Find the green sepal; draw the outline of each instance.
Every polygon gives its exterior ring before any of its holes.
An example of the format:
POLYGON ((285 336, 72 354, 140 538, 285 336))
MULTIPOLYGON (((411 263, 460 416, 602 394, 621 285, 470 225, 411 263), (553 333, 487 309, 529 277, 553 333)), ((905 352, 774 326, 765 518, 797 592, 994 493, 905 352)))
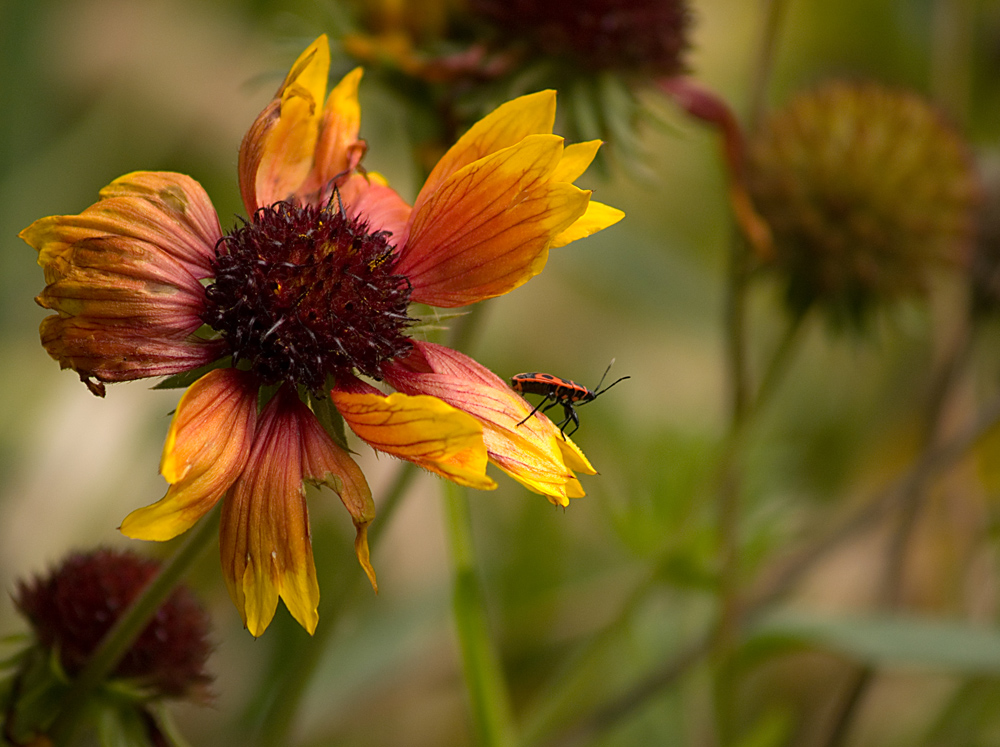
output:
MULTIPOLYGON (((316 416, 324 430, 337 445, 350 454, 350 449, 347 442, 346 431, 343 418, 332 402, 329 396, 318 396, 312 392, 308 392, 308 402, 313 412, 316 416)), ((328 382, 327 390, 332 388, 332 384, 328 382)))
POLYGON ((154 385, 152 389, 156 390, 186 388, 206 374, 215 369, 226 367, 231 367, 231 356, 226 356, 206 365, 184 372, 173 375, 166 378, 154 385))

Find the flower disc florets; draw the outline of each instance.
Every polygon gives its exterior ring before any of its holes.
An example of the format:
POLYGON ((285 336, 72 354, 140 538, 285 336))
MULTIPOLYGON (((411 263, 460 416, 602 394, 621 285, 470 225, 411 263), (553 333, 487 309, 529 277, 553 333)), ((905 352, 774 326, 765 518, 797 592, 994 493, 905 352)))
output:
POLYGON ((412 321, 406 314, 411 291, 407 277, 393 273, 397 261, 386 232, 368 233, 367 226, 347 217, 345 212, 332 205, 324 208, 281 202, 259 209, 251 221, 235 229, 218 244, 213 265, 216 281, 206 289, 207 303, 202 319, 223 335, 236 364, 245 361, 265 385, 285 381, 321 391, 328 375, 338 377, 357 371, 380 380, 382 366, 409 351, 411 342, 402 332, 412 321))

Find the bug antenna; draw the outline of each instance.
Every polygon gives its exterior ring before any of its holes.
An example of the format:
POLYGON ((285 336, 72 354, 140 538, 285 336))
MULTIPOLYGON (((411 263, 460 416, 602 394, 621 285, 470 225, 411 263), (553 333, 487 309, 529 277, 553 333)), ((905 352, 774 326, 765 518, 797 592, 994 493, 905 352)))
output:
POLYGON ((624 376, 610 384, 601 390, 600 385, 594 390, 595 397, 607 391, 618 383, 627 379, 632 378, 629 376, 624 376))
POLYGON ((607 375, 614 363, 616 359, 612 358, 609 364, 601 378, 598 384, 594 390, 596 392, 601 390, 601 386, 607 375))

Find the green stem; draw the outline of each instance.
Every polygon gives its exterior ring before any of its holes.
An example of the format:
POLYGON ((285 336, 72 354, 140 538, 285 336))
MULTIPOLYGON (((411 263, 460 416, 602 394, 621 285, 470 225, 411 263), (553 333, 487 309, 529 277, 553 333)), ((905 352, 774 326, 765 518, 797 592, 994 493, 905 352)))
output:
POLYGON ((88 703, 94 692, 113 670, 121 658, 171 593, 184 575, 217 535, 220 511, 218 506, 193 529, 181 545, 108 632, 84 668, 74 681, 64 700, 61 710, 49 730, 49 736, 56 747, 70 744, 88 703))
POLYGON ((468 500, 465 489, 451 482, 444 482, 445 526, 453 568, 453 611, 476 737, 476 743, 485 747, 501 747, 515 744, 512 712, 498 654, 490 636, 483 591, 478 577, 471 528, 468 500))
POLYGON ((790 0, 764 0, 765 6, 764 14, 765 22, 762 33, 754 75, 750 88, 751 92, 748 123, 748 127, 751 133, 758 127, 766 111, 767 103, 767 91, 776 55, 776 48, 781 25, 790 0))
MULTIPOLYGON (((770 396, 776 378, 784 369, 787 353, 785 344, 779 347, 757 396, 752 399, 748 367, 746 331, 747 326, 746 311, 751 257, 746 243, 738 231, 734 230, 729 259, 729 284, 726 310, 727 356, 731 403, 730 431, 719 473, 719 488, 716 502, 720 568, 720 606, 718 632, 714 637, 713 653, 716 664, 715 697, 718 737, 722 745, 735 741, 735 715, 736 685, 726 674, 726 662, 735 645, 738 634, 741 555, 740 551, 741 501, 743 477, 737 454, 750 415, 758 412, 763 399, 770 396)), ((765 111, 766 95, 787 0, 764 0, 764 24, 750 91, 749 131, 756 128, 765 111)), ((793 325, 786 347, 791 348, 797 325, 793 325)))
MULTIPOLYGON (((346 602, 361 586, 366 578, 355 565, 356 571, 336 587, 333 598, 329 600, 324 599, 324 613, 314 635, 299 646, 291 661, 285 664, 280 680, 274 688, 274 699, 269 703, 258 742, 261 747, 281 747, 291 744, 291 731, 302 700, 322 658, 323 653, 337 631, 341 612, 347 608, 346 602)), ((399 467, 393 482, 380 506, 378 520, 370 525, 368 535, 370 545, 375 546, 419 471, 413 463, 404 462, 399 467)))

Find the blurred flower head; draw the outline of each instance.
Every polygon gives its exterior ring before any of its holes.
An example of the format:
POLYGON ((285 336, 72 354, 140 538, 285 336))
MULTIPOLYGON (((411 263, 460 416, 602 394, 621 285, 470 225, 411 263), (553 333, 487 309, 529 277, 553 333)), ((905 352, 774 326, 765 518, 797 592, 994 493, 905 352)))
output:
POLYGON ((370 488, 342 438, 342 422, 373 447, 468 487, 492 489, 487 460, 559 506, 584 493, 574 471, 596 473, 582 453, 544 416, 523 421, 532 408, 493 373, 456 351, 409 336, 411 303, 455 308, 507 293, 543 270, 549 250, 601 230, 623 216, 572 184, 589 166, 600 143, 567 145, 553 133, 556 94, 549 90, 507 103, 473 126, 438 162, 411 207, 379 177, 359 168, 366 145, 359 137, 358 70, 351 72, 326 96, 330 49, 324 35, 301 54, 271 102, 252 124, 239 150, 239 186, 249 219, 224 235, 209 197, 194 179, 171 172, 136 172, 117 179, 81 215, 43 217, 20 233, 37 251, 48 282, 37 302, 57 312, 41 323, 41 340, 50 354, 102 396, 105 383, 168 375, 188 386, 172 419, 160 468, 170 487, 164 499, 127 516, 120 529, 129 537, 165 541, 187 530, 223 498, 220 540, 224 575, 231 596, 253 636, 264 632, 280 600, 310 633, 317 624, 318 591, 303 484, 325 485, 337 492, 356 525, 355 553, 375 586, 366 533, 375 512, 370 488), (383 381, 398 391, 387 396, 368 381, 383 381))
MULTIPOLYGON (((28 621, 39 645, 57 655, 62 668, 72 678, 82 669, 105 635, 159 569, 159 563, 131 552, 103 549, 85 553, 74 553, 46 575, 19 582, 14 598, 15 604, 28 621)), ((155 697, 180 697, 203 693, 211 678, 204 669, 211 649, 208 639, 209 618, 191 591, 181 585, 175 589, 115 667, 110 678, 130 680, 155 697)))
POLYGON ((759 132, 752 135, 748 151, 748 185, 755 204, 772 229, 775 254, 770 264, 787 284, 787 301, 793 313, 801 314, 814 305, 822 307, 835 322, 860 325, 874 306, 925 293, 931 275, 939 268, 964 262, 972 237, 978 186, 965 143, 928 103, 916 95, 875 85, 836 82, 800 96, 770 118, 759 132))
POLYGON ((497 35, 498 43, 510 48, 523 49, 526 55, 559 60, 583 72, 612 71, 643 74, 652 77, 669 77, 685 71, 684 56, 689 46, 688 34, 691 18, 686 1, 679 0, 469 0, 469 8, 474 15, 489 22, 497 35))
MULTIPOLYGON (((70 555, 47 574, 20 581, 12 598, 31 628, 26 649, 4 664, 10 668, 10 678, 0 685, 4 743, 43 745, 52 743, 46 735, 64 708, 69 690, 104 638, 160 568, 157 562, 126 551, 104 549, 70 555)), ((208 685, 212 679, 205 668, 211 648, 208 638, 211 622, 195 597, 185 586, 175 588, 109 673, 106 681, 89 695, 83 717, 106 743, 167 745, 163 712, 155 705, 164 698, 185 698, 204 703, 209 699, 208 685)))
POLYGON ((629 165, 640 166, 642 153, 636 128, 647 114, 637 94, 656 80, 684 73, 692 18, 686 0, 583 0, 579 1, 495 0, 423 0, 417 8, 390 0, 364 4, 357 30, 344 36, 343 48, 352 59, 387 73, 386 81, 429 119, 447 110, 446 127, 462 128, 470 116, 478 116, 497 100, 544 88, 556 88, 564 99, 563 117, 570 140, 602 139, 610 143, 629 165))

